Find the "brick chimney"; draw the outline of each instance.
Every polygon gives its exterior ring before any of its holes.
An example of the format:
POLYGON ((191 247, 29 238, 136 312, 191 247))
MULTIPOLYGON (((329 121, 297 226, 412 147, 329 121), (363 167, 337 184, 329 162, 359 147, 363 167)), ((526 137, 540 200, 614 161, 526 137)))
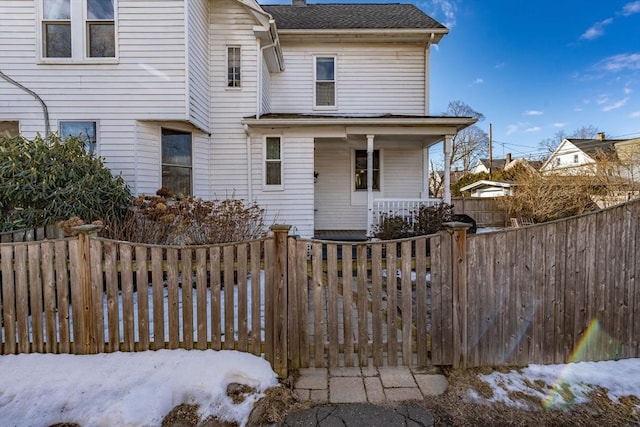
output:
POLYGON ((597 140, 601 141, 605 140, 605 134, 604 132, 600 132, 598 133, 597 134, 597 140))
POLYGON ((292 0, 292 6, 301 7, 306 7, 306 0, 292 0))
POLYGON ((511 153, 506 153, 505 160, 505 166, 506 166, 511 163, 512 159, 512 157, 511 153))

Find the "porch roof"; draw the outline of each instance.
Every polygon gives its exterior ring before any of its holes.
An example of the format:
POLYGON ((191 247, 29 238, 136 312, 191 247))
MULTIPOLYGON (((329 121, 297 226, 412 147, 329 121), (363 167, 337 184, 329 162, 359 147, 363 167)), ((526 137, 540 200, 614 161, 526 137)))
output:
POLYGON ((254 116, 246 117, 241 122, 249 128, 260 129, 330 127, 343 127, 346 135, 410 135, 422 137, 432 143, 439 141, 447 135, 454 135, 461 130, 475 123, 477 119, 469 117, 397 115, 386 114, 382 115, 317 115, 286 113, 269 113, 258 118, 254 116))

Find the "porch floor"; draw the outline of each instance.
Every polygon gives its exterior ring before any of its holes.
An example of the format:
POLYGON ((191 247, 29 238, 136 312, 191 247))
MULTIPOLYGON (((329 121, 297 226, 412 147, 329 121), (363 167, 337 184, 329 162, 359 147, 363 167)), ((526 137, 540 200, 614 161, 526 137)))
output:
POLYGON ((356 242, 363 241, 367 241, 366 230, 314 230, 314 238, 317 239, 324 240, 356 242))

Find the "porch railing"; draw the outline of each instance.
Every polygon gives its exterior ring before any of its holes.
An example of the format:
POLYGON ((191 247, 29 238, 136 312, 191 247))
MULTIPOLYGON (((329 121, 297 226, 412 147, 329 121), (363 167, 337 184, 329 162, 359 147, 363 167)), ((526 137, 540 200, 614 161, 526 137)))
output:
MULTIPOLYGON (((403 216, 407 218, 412 225, 417 215, 420 207, 425 206, 429 207, 439 205, 443 199, 433 198, 424 199, 420 198, 381 198, 379 199, 374 199, 373 206, 372 217, 369 222, 372 226, 372 228, 376 227, 379 223, 382 215, 403 216)), ((368 230, 368 234, 370 236, 373 230, 368 230)))

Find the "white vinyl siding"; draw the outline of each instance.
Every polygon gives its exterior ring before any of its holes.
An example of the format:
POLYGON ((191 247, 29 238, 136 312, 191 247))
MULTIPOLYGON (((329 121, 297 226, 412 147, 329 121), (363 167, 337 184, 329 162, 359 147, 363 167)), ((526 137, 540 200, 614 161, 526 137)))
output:
POLYGON ((261 70, 262 77, 261 86, 261 114, 270 113, 271 111, 271 74, 267 66, 266 61, 263 60, 261 70))
POLYGON ((336 52, 336 88, 338 109, 330 112, 337 114, 425 114, 425 50, 423 45, 376 44, 372 45, 363 43, 325 44, 304 44, 289 42, 281 38, 285 62, 287 67, 285 72, 271 75, 272 97, 271 105, 273 113, 288 113, 293 112, 311 114, 318 111, 314 108, 314 56, 320 56, 320 52, 336 52))
POLYGON ((190 120, 204 130, 209 130, 211 97, 209 88, 210 64, 209 12, 210 4, 209 0, 194 0, 187 3, 188 11, 188 79, 189 113, 190 120))

